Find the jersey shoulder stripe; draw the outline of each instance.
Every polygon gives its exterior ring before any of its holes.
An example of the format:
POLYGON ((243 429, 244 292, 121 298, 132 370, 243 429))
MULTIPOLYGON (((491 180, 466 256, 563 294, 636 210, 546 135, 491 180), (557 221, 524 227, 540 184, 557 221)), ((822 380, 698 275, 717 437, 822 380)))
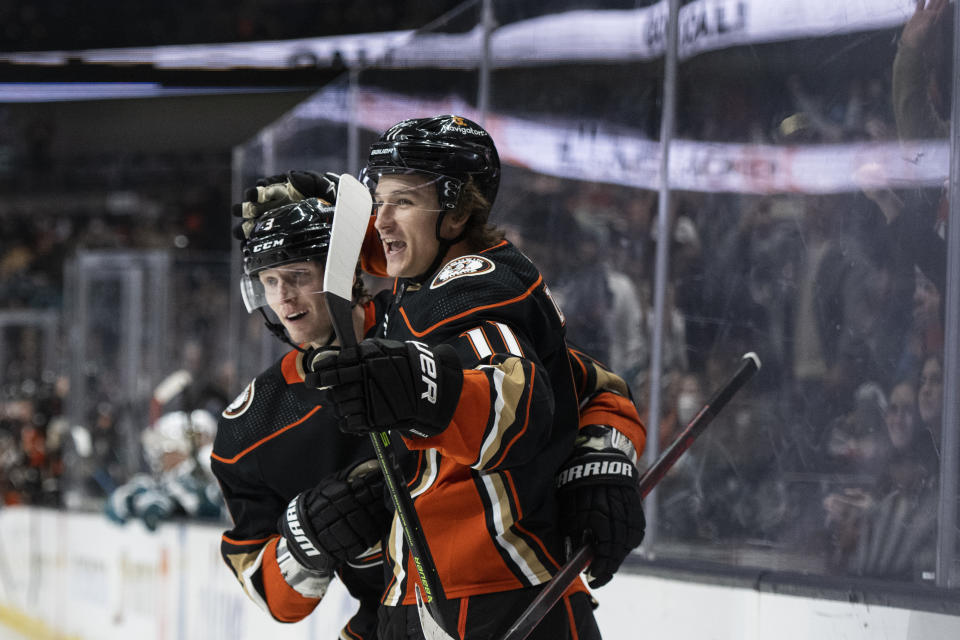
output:
POLYGON ((410 333, 416 337, 422 337, 442 326, 451 324, 482 312, 487 316, 493 315, 503 320, 518 320, 529 313, 524 304, 537 304, 531 300, 543 286, 543 279, 536 267, 520 252, 507 241, 478 254, 457 258, 443 267, 441 273, 459 261, 472 259, 483 267, 475 269, 463 269, 449 276, 441 286, 432 289, 428 286, 408 289, 399 310, 410 333))
MULTIPOLYGON (((302 385, 300 380, 288 380, 284 370, 299 366, 290 362, 299 358, 291 358, 290 353, 255 378, 234 404, 243 399, 243 411, 226 411, 219 417, 212 457, 220 462, 233 463, 262 444, 283 432, 304 422, 319 409, 320 405, 309 403, 293 390, 302 385)), ((294 351, 295 356, 301 355, 294 351)))

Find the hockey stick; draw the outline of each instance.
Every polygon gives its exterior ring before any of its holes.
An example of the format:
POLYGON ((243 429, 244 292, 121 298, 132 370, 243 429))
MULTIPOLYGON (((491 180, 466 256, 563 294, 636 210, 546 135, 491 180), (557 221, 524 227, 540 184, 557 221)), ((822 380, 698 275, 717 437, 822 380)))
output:
MULTIPOLYGON (((760 367, 760 361, 756 353, 750 352, 741 357, 742 362, 736 373, 707 402, 667 449, 641 476, 637 484, 644 499, 695 440, 733 396, 760 367)), ((553 607, 574 581, 589 565, 593 558, 593 551, 585 545, 580 547, 507 631, 499 640, 524 640, 553 607)))
MULTIPOLYGON (((367 188, 349 174, 343 174, 340 178, 324 276, 323 288, 328 311, 335 332, 342 348, 357 346, 352 317, 352 290, 361 247, 372 209, 372 198, 367 188)), ((394 506, 423 590, 423 606, 417 589, 418 607, 426 638, 450 638, 442 629, 443 620, 438 604, 444 597, 438 574, 412 500, 393 452, 389 432, 370 433, 370 438, 389 493, 394 506), (444 634, 440 636, 427 635, 430 623, 444 634), (425 620, 424 605, 431 620, 425 620)))

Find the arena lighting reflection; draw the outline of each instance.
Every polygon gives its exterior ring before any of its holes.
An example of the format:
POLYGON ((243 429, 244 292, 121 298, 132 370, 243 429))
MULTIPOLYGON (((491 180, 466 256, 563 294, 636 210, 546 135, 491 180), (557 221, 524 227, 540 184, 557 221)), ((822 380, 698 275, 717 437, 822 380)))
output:
POLYGON ((0 83, 0 103, 26 103, 89 100, 172 97, 197 95, 267 93, 295 90, 297 88, 273 87, 175 87, 165 86, 159 83, 80 83, 65 82, 61 83, 0 83))
MULTIPOLYGON (((474 68, 483 51, 482 30, 479 26, 465 33, 399 31, 245 43, 186 45, 68 51, 0 53, 0 61, 20 65, 62 65, 73 59, 89 64, 150 64, 159 69, 295 68, 305 66, 325 67, 340 62, 348 66, 363 64, 384 68, 474 68)), ((848 3, 825 0, 695 0, 679 9, 679 55, 682 60, 706 51, 742 45, 829 36, 895 27, 904 24, 915 8, 915 0, 872 0, 868 2, 848 3)), ((667 0, 648 7, 626 10, 582 10, 546 15, 501 26, 491 34, 491 55, 494 66, 505 67, 544 62, 616 60, 650 60, 664 55, 667 0)))

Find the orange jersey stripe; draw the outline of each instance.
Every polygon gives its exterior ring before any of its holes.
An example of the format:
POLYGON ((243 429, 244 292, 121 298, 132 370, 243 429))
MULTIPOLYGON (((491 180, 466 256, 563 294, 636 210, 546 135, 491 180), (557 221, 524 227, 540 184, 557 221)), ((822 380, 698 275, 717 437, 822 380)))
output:
POLYGON ((477 421, 478 415, 485 418, 490 413, 489 382, 484 372, 476 370, 464 370, 461 398, 449 427, 440 433, 429 438, 402 438, 408 448, 415 451, 433 448, 467 466, 474 464, 483 442, 484 434, 482 429, 469 429, 451 428, 457 424, 471 424, 477 421))
POLYGON ((487 305, 478 306, 449 317, 435 324, 421 332, 416 331, 411 325, 403 307, 400 308, 400 313, 404 320, 407 327, 412 334, 418 337, 422 337, 430 333, 439 327, 453 321, 480 311, 482 310, 511 305, 530 296, 542 283, 542 276, 538 276, 537 280, 530 288, 520 295, 510 299, 487 305))
POLYGON ((288 430, 301 424, 308 419, 321 408, 320 405, 315 407, 303 417, 256 442, 231 458, 224 458, 212 452, 211 457, 225 464, 233 464, 248 453, 270 440, 278 436, 288 430))
POLYGON ((269 536, 265 538, 249 540, 235 540, 225 535, 222 535, 222 540, 227 543, 236 546, 258 545, 266 542, 275 536, 269 536))
POLYGON ((645 426, 640 419, 635 406, 629 399, 614 393, 601 393, 594 397, 588 406, 584 408, 580 418, 580 427, 590 424, 601 424, 609 426, 624 434, 632 443, 638 455, 644 451, 646 436, 645 426))
POLYGON ((301 620, 312 612, 320 600, 303 596, 292 588, 284 579, 276 559, 276 547, 279 537, 267 544, 263 553, 261 568, 265 598, 274 617, 283 622, 295 622, 301 620))

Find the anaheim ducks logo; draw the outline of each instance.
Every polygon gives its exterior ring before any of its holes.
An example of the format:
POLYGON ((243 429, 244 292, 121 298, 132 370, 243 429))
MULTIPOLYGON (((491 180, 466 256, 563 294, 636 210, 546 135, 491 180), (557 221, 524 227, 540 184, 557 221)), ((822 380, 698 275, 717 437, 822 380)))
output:
POLYGON ((458 277, 475 276, 491 272, 495 269, 495 265, 488 259, 484 257, 476 255, 467 255, 455 259, 446 264, 440 272, 435 277, 430 286, 430 289, 435 289, 458 277))
POLYGON ((255 385, 255 380, 252 380, 248 386, 243 390, 231 404, 226 407, 222 413, 223 417, 229 419, 237 418, 244 413, 251 405, 254 397, 255 385))

